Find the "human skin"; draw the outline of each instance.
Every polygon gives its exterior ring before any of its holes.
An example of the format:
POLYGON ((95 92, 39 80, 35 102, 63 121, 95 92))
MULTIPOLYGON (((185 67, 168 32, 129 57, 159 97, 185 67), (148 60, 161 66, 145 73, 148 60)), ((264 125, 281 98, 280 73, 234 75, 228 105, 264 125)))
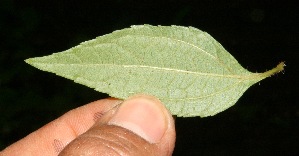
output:
POLYGON ((30 155, 46 155, 50 156, 59 155, 105 155, 109 156, 118 155, 156 155, 163 156, 172 155, 175 143, 175 128, 172 116, 160 101, 154 97, 146 95, 136 95, 125 101, 111 98, 96 101, 70 111, 53 121, 49 123, 15 143, 9 146, 0 153, 1 156, 8 155, 10 156, 19 155, 25 156, 30 155))

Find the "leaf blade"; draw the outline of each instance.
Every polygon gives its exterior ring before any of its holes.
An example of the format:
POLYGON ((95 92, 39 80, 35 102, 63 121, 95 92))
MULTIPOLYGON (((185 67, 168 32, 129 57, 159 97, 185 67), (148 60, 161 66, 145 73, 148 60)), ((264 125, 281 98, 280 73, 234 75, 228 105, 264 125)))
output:
POLYGON ((98 91, 107 93, 114 97, 125 99, 133 94, 142 93, 150 94, 159 98, 173 114, 186 117, 193 116, 200 116, 202 117, 214 115, 232 106, 247 89, 252 85, 268 76, 249 72, 245 69, 214 39, 210 35, 195 28, 191 27, 169 26, 158 26, 142 25, 116 31, 110 34, 99 37, 93 40, 81 43, 80 45, 60 53, 56 53, 49 56, 29 59, 26 62, 42 70, 52 72, 94 89, 98 91))

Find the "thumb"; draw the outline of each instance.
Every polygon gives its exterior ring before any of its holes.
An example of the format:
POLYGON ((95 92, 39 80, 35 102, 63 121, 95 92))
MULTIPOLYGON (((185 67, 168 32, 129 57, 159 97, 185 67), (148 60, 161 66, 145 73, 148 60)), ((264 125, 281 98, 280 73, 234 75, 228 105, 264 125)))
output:
POLYGON ((171 115, 160 101, 152 96, 138 95, 139 96, 134 96, 125 101, 117 108, 108 112, 105 116, 100 119, 94 126, 67 145, 60 154, 61 155, 115 155, 136 155, 140 156, 145 155, 157 155, 162 156, 171 155, 173 151, 175 142, 175 128, 173 119, 171 115))

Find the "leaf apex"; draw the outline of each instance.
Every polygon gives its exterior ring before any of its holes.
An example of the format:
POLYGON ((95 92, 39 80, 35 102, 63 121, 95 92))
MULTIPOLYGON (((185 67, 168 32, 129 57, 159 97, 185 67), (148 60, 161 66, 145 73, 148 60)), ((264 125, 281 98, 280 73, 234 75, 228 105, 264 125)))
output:
POLYGON ((32 63, 32 59, 30 58, 23 61, 27 62, 26 63, 31 65, 32 63))

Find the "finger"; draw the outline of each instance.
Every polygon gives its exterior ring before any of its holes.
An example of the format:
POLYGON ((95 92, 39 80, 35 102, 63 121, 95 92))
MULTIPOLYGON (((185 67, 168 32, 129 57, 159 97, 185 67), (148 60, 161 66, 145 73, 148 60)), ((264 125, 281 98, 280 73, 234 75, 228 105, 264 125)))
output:
POLYGON ((44 126, 38 130, 30 134, 24 138, 3 150, 1 154, 6 155, 53 155, 57 155, 67 144, 73 140, 79 135, 83 133, 91 127, 95 122, 99 118, 104 114, 117 105, 122 101, 115 99, 111 98, 109 99, 99 100, 75 109, 70 111, 57 119, 44 126))
POLYGON ((175 132, 174 121, 171 115, 160 101, 150 96, 139 95, 131 98, 122 103, 117 111, 112 111, 112 113, 108 115, 106 122, 98 121, 93 127, 70 143, 66 147, 60 154, 61 156, 68 155, 136 155, 140 156, 145 155, 157 155, 162 156, 171 155, 173 151, 175 142, 175 132))

